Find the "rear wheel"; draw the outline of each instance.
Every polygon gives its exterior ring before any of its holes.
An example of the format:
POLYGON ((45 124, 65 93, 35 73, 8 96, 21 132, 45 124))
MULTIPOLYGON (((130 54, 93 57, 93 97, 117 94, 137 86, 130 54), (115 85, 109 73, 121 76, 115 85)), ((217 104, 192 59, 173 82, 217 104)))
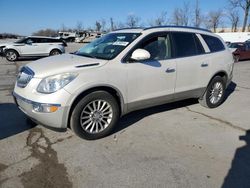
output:
POLYGON ((18 56, 18 53, 14 50, 7 50, 5 53, 6 59, 9 61, 13 61, 17 60, 18 56))
POLYGON ((225 81, 221 76, 217 76, 212 79, 212 80, 209 84, 206 90, 206 91, 203 96, 199 99, 199 103, 203 106, 210 108, 214 108, 217 107, 223 102, 225 94, 225 88, 226 86, 225 81))
POLYGON ((119 118, 119 107, 116 100, 112 95, 107 92, 103 91, 98 91, 91 93, 86 96, 78 102, 73 111, 71 117, 70 122, 70 126, 74 133, 78 136, 82 138, 90 140, 97 139, 104 137, 110 134, 114 128, 119 118))
POLYGON ((50 56, 57 55, 61 54, 62 53, 58 50, 57 49, 53 49, 50 53, 50 56))

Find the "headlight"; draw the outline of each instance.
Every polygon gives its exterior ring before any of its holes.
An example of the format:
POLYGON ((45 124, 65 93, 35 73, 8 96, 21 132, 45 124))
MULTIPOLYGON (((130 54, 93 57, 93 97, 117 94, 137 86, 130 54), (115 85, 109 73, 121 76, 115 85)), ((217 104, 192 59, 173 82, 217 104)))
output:
POLYGON ((37 88, 37 91, 41 93, 47 93, 45 94, 53 93, 59 90, 64 87, 73 80, 75 79, 78 74, 76 73, 62 73, 64 74, 60 74, 47 77, 42 80, 39 84, 37 88))

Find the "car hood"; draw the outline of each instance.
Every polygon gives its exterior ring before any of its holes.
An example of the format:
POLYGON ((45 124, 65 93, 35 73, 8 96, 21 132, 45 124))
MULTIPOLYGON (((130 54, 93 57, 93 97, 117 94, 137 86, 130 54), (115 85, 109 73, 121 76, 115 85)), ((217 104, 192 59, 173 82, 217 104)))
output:
POLYGON ((95 68, 98 67, 102 66, 108 62, 108 60, 104 60, 92 58, 85 57, 71 54, 65 54, 61 55, 58 55, 40 59, 26 65, 27 66, 35 73, 34 77, 39 78, 43 78, 52 75, 68 72, 77 72, 83 69, 95 68))
POLYGON ((26 44, 22 43, 8 42, 10 43, 0 43, 0 47, 6 46, 4 47, 13 46, 23 46, 26 44))
POLYGON ((236 48, 229 48, 232 53, 236 51, 238 49, 236 48))
POLYGON ((14 43, 0 43, 0 47, 11 45, 14 43))

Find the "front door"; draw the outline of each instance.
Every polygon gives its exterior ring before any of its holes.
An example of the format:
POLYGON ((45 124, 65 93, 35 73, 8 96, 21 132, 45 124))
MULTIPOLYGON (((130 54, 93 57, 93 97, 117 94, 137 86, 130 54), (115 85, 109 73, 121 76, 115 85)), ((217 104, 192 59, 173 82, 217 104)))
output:
POLYGON ((170 35, 167 33, 159 33, 145 39, 136 48, 141 48, 147 50, 151 55, 150 59, 144 61, 136 62, 130 62, 126 64, 128 75, 128 80, 127 85, 128 91, 128 109, 131 110, 142 108, 144 107, 157 105, 169 101, 173 100, 174 96, 174 91, 176 76, 176 63, 174 59, 172 59, 172 53, 170 41, 170 35))

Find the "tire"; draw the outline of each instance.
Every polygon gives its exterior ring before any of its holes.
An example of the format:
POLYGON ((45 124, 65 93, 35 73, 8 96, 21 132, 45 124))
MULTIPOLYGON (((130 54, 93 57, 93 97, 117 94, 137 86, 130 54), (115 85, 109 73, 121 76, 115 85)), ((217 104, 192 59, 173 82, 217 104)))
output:
POLYGON ((51 50, 51 51, 49 55, 52 56, 61 54, 61 51, 56 49, 55 49, 51 50))
POLYGON ((18 58, 18 53, 14 50, 7 50, 5 53, 6 59, 9 61, 16 61, 18 58))
POLYGON ((89 140, 93 140, 97 139, 102 138, 110 134, 113 130, 119 118, 119 107, 116 99, 112 95, 107 92, 103 91, 96 91, 87 95, 79 101, 73 110, 72 114, 70 118, 70 127, 75 134, 81 138, 89 140))
POLYGON ((235 55, 234 58, 235 62, 239 62, 240 60, 240 56, 239 55, 235 55))
POLYGON ((225 79, 224 79, 220 76, 215 76, 211 81, 208 86, 204 94, 199 100, 199 102, 202 106, 210 108, 215 108, 219 106, 223 102, 225 95, 225 88, 226 86, 225 79))

